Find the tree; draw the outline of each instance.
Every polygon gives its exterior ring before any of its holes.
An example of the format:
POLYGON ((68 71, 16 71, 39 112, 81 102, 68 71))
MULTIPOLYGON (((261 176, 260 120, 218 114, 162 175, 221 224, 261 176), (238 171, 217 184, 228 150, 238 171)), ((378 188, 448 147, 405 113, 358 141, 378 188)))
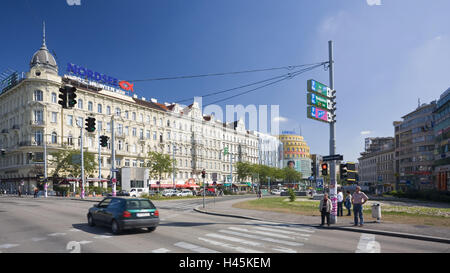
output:
POLYGON ((284 180, 289 182, 293 182, 300 181, 302 178, 302 174, 299 172, 291 168, 287 167, 286 166, 283 170, 284 176, 284 180))
MULTIPOLYGON (((80 158, 81 154, 79 150, 71 149, 73 150, 62 150, 51 154, 53 158, 49 160, 49 164, 56 166, 51 176, 62 176, 71 174, 75 177, 81 176, 81 163, 80 158)), ((84 164, 84 173, 86 177, 94 173, 97 167, 96 159, 94 154, 90 152, 85 151, 83 152, 84 164)))
POLYGON ((244 180, 248 177, 252 175, 253 171, 253 165, 247 162, 237 162, 236 164, 236 168, 238 176, 238 180, 242 182, 244 180))
MULTIPOLYGON (((177 162, 169 157, 171 156, 157 152, 149 152, 148 154, 149 158, 147 162, 147 166, 149 167, 151 175, 154 177, 158 177, 160 181, 162 179, 162 175, 166 173, 172 173, 174 170, 174 163, 176 163, 177 162)), ((176 172, 176 167, 175 170, 176 172)))

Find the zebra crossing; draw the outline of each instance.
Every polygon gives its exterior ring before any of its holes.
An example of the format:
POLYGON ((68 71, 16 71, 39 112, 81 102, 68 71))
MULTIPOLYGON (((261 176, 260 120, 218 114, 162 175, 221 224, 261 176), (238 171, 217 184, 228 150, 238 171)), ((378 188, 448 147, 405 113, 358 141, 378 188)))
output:
POLYGON ((301 252, 304 245, 311 237, 315 233, 316 229, 307 227, 301 227, 294 225, 284 224, 255 220, 245 222, 245 225, 237 224, 224 227, 213 232, 208 232, 198 237, 194 237, 194 241, 180 241, 175 243, 170 247, 161 248, 150 251, 156 253, 166 253, 170 252, 174 253, 183 252, 212 253, 232 252, 245 253, 294 253, 301 252))
MULTIPOLYGON (((161 202, 154 201, 154 203, 158 209, 163 209, 179 211, 191 211, 195 208, 203 204, 203 203, 202 199, 193 199, 195 200, 165 201, 159 201, 161 202)), ((207 203, 210 203, 212 201, 208 200, 207 199, 207 203)))

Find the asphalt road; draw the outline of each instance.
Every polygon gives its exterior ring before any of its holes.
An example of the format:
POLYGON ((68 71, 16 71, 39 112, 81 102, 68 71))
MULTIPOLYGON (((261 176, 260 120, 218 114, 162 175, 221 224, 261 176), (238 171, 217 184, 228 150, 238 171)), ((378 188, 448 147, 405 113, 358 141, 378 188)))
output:
MULTIPOLYGON (((437 253, 450 252, 450 245, 446 244, 360 233, 315 228, 298 225, 289 225, 273 222, 265 222, 200 214, 191 209, 202 204, 202 199, 160 201, 154 202, 160 211, 161 225, 153 232, 142 230, 127 231, 117 236, 112 235, 107 227, 88 227, 86 217, 87 210, 95 203, 67 199, 43 198, 36 199, 0 196, 0 253, 33 253, 37 252, 68 253, 140 252, 145 253, 277 253, 386 253, 425 253, 432 252, 437 253)), ((209 199, 208 206, 214 206, 213 200, 209 199)))

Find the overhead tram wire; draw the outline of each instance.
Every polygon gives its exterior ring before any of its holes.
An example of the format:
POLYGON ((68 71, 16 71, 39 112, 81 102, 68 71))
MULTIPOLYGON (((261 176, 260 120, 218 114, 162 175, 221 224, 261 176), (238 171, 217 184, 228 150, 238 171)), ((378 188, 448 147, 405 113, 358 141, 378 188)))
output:
MULTIPOLYGON (((204 95, 200 95, 202 98, 216 95, 232 91, 243 88, 262 83, 280 78, 286 77, 295 73, 303 71, 304 69, 297 71, 284 74, 278 76, 263 80, 244 85, 224 90, 206 94, 204 95)), ((187 101, 191 101, 193 99, 192 97, 184 99, 176 100, 175 103, 179 103, 187 101)), ((318 67, 327 63, 329 62, 321 62, 323 63, 318 63, 312 66, 314 68, 318 67)), ((305 68, 305 69, 309 69, 310 68, 305 68)))
POLYGON ((144 79, 128 80, 128 82, 137 82, 152 81, 171 80, 184 79, 195 78, 206 77, 217 76, 230 75, 246 73, 262 72, 266 71, 277 70, 285 69, 290 70, 301 67, 318 65, 318 64, 322 65, 326 63, 328 63, 328 61, 324 62, 308 64, 305 64, 289 66, 277 67, 261 69, 248 70, 240 71, 229 72, 215 73, 204 74, 194 75, 188 75, 180 76, 168 77, 154 78, 144 79))
POLYGON ((304 73, 312 70, 323 65, 325 63, 321 63, 311 67, 307 68, 291 73, 289 73, 281 79, 277 80, 261 86, 251 89, 241 93, 236 94, 232 96, 221 99, 207 104, 202 107, 206 107, 213 104, 214 104, 240 96, 244 95, 262 88, 275 84, 284 80, 290 79, 304 73))

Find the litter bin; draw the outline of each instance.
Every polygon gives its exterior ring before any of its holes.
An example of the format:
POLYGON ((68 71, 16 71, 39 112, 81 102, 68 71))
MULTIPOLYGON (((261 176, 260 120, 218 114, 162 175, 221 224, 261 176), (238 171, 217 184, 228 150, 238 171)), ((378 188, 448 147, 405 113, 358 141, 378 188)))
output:
POLYGON ((377 222, 380 222, 381 216, 381 205, 378 203, 376 203, 372 205, 372 217, 377 219, 377 222))

